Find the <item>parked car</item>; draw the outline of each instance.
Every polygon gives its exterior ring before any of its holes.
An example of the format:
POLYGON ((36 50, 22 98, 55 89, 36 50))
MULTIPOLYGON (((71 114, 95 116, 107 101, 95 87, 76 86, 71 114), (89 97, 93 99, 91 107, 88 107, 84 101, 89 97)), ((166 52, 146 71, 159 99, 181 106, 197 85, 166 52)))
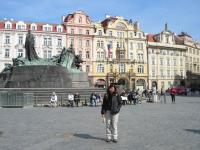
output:
POLYGON ((171 90, 175 90, 173 91, 178 95, 187 95, 187 89, 184 87, 172 87, 174 88, 169 88, 165 91, 169 93, 170 93, 171 90))

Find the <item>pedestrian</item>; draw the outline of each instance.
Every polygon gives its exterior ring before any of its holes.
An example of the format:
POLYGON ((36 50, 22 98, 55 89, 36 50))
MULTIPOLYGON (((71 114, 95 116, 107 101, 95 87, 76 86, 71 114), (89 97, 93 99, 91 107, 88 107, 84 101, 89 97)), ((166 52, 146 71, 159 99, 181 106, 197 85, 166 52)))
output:
POLYGON ((166 97, 165 92, 162 86, 160 94, 160 100, 161 104, 163 100, 165 104, 166 102, 166 97))
POLYGON ((103 119, 105 116, 106 124, 106 142, 110 142, 113 138, 113 142, 116 143, 118 142, 118 129, 117 131, 118 125, 118 121, 120 109, 122 105, 122 101, 121 96, 117 93, 117 89, 115 85, 113 84, 112 84, 108 87, 107 92, 104 96, 103 101, 101 112, 103 119))
POLYGON ((50 100, 50 106, 53 107, 57 107, 57 96, 55 92, 53 92, 51 97, 50 100))
POLYGON ((69 106, 73 107, 74 105, 74 95, 71 93, 69 93, 68 96, 69 106))
POLYGON ((155 85, 152 89, 153 101, 153 102, 157 102, 157 92, 156 87, 155 85))
POLYGON ((90 96, 90 100, 91 106, 95 107, 94 106, 96 107, 97 105, 97 98, 95 93, 92 93, 90 96))
POLYGON ((78 92, 74 95, 74 101, 77 107, 78 107, 78 103, 80 102, 80 96, 78 92))
POLYGON ((170 92, 172 103, 175 103, 175 96, 176 92, 175 88, 172 87, 170 90, 170 92))

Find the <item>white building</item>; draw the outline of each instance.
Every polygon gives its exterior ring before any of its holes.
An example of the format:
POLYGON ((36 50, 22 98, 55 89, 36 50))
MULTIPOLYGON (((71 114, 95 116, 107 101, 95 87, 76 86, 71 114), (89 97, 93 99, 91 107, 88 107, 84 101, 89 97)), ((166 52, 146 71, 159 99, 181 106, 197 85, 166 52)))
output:
POLYGON ((63 47, 66 47, 66 31, 64 26, 62 25, 56 24, 34 23, 33 23, 21 21, 2 20, 1 22, 0 20, 0 73, 4 67, 8 64, 12 64, 12 58, 15 58, 19 56, 25 57, 25 41, 26 35, 28 30, 32 30, 32 33, 35 37, 35 48, 37 53, 39 57, 44 58, 51 58, 51 57, 60 53, 63 47))

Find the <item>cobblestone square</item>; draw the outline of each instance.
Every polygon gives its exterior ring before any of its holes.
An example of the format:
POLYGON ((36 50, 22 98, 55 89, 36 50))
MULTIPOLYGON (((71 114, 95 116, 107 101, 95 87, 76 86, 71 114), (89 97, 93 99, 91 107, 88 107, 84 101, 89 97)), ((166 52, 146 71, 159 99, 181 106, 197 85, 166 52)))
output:
POLYGON ((61 150, 65 149, 70 150, 147 150, 200 150, 200 97, 176 97, 176 104, 172 104, 168 96, 167 99, 167 103, 144 103, 136 105, 127 105, 122 107, 119 120, 119 141, 117 144, 113 143, 107 143, 104 141, 105 137, 105 126, 102 122, 100 112, 101 107, 90 107, 68 108, 64 107, 54 108, 44 108, 40 107, 36 108, 25 108, 21 109, 1 108, 0 111, 0 150, 61 150))

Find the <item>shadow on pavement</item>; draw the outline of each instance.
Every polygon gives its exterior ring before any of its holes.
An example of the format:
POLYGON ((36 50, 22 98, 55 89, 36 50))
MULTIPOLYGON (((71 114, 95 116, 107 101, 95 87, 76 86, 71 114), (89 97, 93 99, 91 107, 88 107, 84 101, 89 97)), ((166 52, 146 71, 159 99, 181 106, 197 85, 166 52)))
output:
POLYGON ((191 132, 195 134, 200 134, 200 130, 192 129, 183 129, 186 131, 191 132))
POLYGON ((106 140, 104 138, 96 137, 92 136, 88 134, 74 134, 73 136, 80 138, 86 139, 90 139, 101 140, 106 140))

